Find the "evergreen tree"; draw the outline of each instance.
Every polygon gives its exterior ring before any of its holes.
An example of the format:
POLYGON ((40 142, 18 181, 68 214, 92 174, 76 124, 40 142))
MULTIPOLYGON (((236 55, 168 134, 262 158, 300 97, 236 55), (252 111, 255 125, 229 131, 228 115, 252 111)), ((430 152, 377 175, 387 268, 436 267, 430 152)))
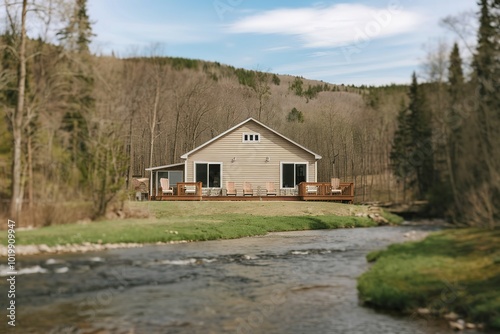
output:
POLYGON ((411 135, 410 152, 410 163, 415 170, 416 182, 418 193, 418 197, 422 199, 427 195, 434 182, 434 168, 433 164, 434 158, 432 139, 431 120, 430 110, 427 107, 425 97, 417 82, 416 73, 412 74, 412 82, 409 93, 410 102, 409 107, 408 122, 409 130, 411 135))
POLYGON ((79 172, 79 181, 87 196, 91 195, 94 205, 93 218, 101 217, 106 213, 108 205, 115 199, 124 185, 125 165, 126 161, 123 146, 119 136, 121 123, 105 122, 107 118, 106 111, 96 106, 93 62, 89 46, 93 36, 90 19, 87 13, 87 0, 75 0, 74 11, 68 22, 67 26, 59 32, 59 37, 67 52, 67 65, 71 74, 68 78, 68 86, 70 90, 67 95, 68 110, 63 119, 62 128, 67 134, 74 164, 79 172))
POLYGON ((408 122, 408 114, 409 110, 403 98, 400 104, 400 110, 397 119, 398 127, 394 135, 392 147, 390 155, 391 166, 394 174, 399 182, 403 181, 403 201, 406 201, 406 193, 408 182, 412 177, 412 168, 410 168, 409 159, 409 149, 411 141, 411 135, 408 122))
POLYGON ((491 228, 500 217, 500 209, 496 203, 500 203, 500 135, 498 129, 500 125, 500 71, 500 4, 498 0, 480 0, 479 27, 477 48, 473 61, 473 83, 476 93, 474 97, 476 107, 472 114, 472 129, 467 139, 475 144, 469 146, 469 154, 475 158, 467 160, 467 168, 474 180, 464 181, 468 189, 472 203, 468 205, 467 218, 479 224, 488 224, 491 228))
POLYGON ((88 149, 89 129, 87 124, 89 116, 95 107, 95 101, 93 92, 94 86, 94 82, 89 47, 91 37, 93 36, 91 25, 87 11, 86 0, 75 0, 73 14, 69 17, 67 25, 58 33, 59 39, 63 44, 67 52, 65 60, 69 75, 67 79, 67 111, 62 120, 61 130, 65 131, 67 140, 66 145, 68 149, 71 153, 71 157, 75 168, 79 171, 80 177, 80 181, 85 181, 88 175, 88 149))
MULTIPOLYGON (((480 0, 480 23, 477 48, 473 63, 475 84, 478 96, 477 110, 479 133, 481 140, 482 150, 485 157, 490 156, 494 148, 494 134, 498 129, 494 128, 496 121, 500 120, 500 97, 498 93, 500 90, 499 52, 499 27, 495 27, 498 20, 498 12, 496 18, 491 12, 488 0, 480 0)), ((495 6, 499 7, 498 0, 495 6)))
POLYGON ((275 74, 273 74, 272 79, 273 84, 277 85, 278 86, 279 86, 281 81, 279 77, 275 74))
POLYGON ((295 77, 294 82, 290 85, 289 90, 294 92, 297 96, 302 96, 303 94, 303 82, 300 77, 295 77))
POLYGON ((73 9, 73 13, 70 17, 67 26, 58 32, 59 40, 64 43, 69 50, 81 53, 89 53, 89 45, 93 36, 95 36, 92 32, 91 22, 87 13, 87 0, 75 0, 75 5, 73 9))
POLYGON ((453 173, 457 168, 457 157, 458 153, 457 150, 461 149, 462 141, 463 109, 463 104, 465 92, 465 85, 462 67, 462 60, 460 56, 459 48, 457 43, 455 43, 449 58, 448 79, 449 84, 448 89, 450 103, 447 126, 448 130, 448 145, 452 171, 453 173))
POLYGON ((408 109, 402 108, 398 116, 398 129, 395 136, 391 153, 391 161, 396 176, 404 181, 405 189, 407 183, 412 189, 416 188, 418 198, 422 199, 426 197, 434 182, 434 155, 432 141, 432 131, 430 125, 431 120, 429 110, 426 105, 425 97, 417 82, 416 75, 417 74, 413 73, 409 94, 410 101, 408 109))
MULTIPOLYGON (((446 125, 447 142, 446 147, 447 169, 444 182, 444 188, 449 190, 449 197, 447 205, 449 213, 456 217, 461 216, 462 209, 461 198, 460 184, 457 179, 460 175, 460 170, 465 158, 463 155, 465 144, 463 138, 463 125, 465 113, 464 105, 465 93, 465 82, 462 67, 462 61, 457 43, 455 43, 449 58, 448 77, 449 111, 446 125)), ((438 204, 444 202, 438 200, 438 204)))
POLYGON ((290 122, 304 123, 304 117, 303 113, 294 107, 289 113, 287 117, 287 121, 290 122))

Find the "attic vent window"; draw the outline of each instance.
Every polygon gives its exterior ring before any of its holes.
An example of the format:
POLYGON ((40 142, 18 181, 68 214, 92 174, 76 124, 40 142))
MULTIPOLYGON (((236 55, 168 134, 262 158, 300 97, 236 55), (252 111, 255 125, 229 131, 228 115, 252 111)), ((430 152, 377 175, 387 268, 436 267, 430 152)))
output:
POLYGON ((243 136, 243 142, 260 142, 260 134, 256 133, 244 133, 243 136))

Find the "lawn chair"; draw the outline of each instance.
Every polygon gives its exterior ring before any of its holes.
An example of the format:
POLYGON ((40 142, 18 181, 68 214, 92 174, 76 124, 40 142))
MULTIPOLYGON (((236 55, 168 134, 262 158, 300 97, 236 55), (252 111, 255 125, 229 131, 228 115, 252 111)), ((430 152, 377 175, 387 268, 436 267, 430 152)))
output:
POLYGON ((243 193, 244 197, 246 195, 253 196, 253 192, 252 185, 250 182, 244 182, 243 185, 243 193))
POLYGON ((340 179, 338 178, 331 178, 331 194, 342 194, 342 190, 340 188, 340 179))
POLYGON ((187 195, 196 195, 197 189, 196 190, 197 186, 195 185, 186 185, 184 188, 184 193, 187 195))
POLYGON ((318 187, 313 185, 307 185, 306 188, 306 194, 309 195, 317 195, 318 191, 318 187))
POLYGON ((229 196, 235 196, 237 195, 235 187, 235 183, 233 182, 229 181, 227 182, 226 183, 226 195, 229 196))
POLYGON ((277 194, 276 189, 274 183, 275 182, 266 182, 266 188, 267 196, 276 196, 277 194))
POLYGON ((169 195, 167 194, 173 195, 173 189, 169 184, 169 179, 167 178, 160 178, 160 183, 162 191, 162 195, 169 195))

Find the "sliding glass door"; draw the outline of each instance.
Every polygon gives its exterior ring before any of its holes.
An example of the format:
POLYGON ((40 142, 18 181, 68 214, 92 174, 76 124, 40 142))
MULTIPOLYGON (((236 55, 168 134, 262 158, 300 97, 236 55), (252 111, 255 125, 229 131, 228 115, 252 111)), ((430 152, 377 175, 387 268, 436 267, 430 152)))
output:
POLYGON ((202 182, 202 187, 205 188, 209 187, 212 188, 221 188, 221 174, 222 168, 221 163, 195 163, 195 182, 202 182))
POLYGON ((281 188, 284 189, 289 188, 293 188, 301 182, 307 181, 307 164, 301 163, 281 163, 281 188))

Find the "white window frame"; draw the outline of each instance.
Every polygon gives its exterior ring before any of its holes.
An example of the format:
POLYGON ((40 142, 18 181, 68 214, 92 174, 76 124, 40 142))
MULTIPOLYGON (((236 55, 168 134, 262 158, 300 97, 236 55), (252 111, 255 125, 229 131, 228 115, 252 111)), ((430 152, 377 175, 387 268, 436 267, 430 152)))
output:
POLYGON ((293 187, 289 187, 285 188, 283 185, 283 165, 286 164, 294 164, 294 179, 296 179, 296 174, 295 176, 296 170, 295 165, 299 164, 304 165, 306 165, 306 178, 305 182, 309 182, 309 162, 305 161, 280 161, 280 172, 279 170, 280 176, 280 189, 294 189, 298 186, 293 187))
MULTIPOLYGON (((211 161, 194 161, 193 164, 193 182, 196 182, 196 164, 209 164, 207 165, 214 164, 219 164, 220 166, 220 176, 219 187, 203 187, 203 189, 211 189, 209 188, 216 189, 222 189, 223 181, 223 162, 211 161)), ((208 182, 207 185, 209 185, 208 182)))
POLYGON ((242 134, 242 142, 245 143, 257 143, 261 141, 261 137, 260 133, 252 132, 246 132, 242 134), (256 140, 255 141, 256 135, 258 139, 256 140), (253 139, 250 139, 251 138, 253 139))

